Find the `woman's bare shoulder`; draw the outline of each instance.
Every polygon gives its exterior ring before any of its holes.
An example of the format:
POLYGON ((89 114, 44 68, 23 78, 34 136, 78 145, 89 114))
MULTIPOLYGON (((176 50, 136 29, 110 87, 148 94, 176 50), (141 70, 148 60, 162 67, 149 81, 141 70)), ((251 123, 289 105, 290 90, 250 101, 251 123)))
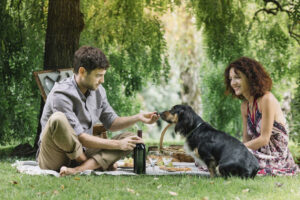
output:
POLYGON ((275 113, 279 113, 280 109, 281 111, 280 104, 276 98, 271 92, 268 92, 265 94, 259 99, 258 104, 258 108, 260 112, 262 112, 267 109, 268 110, 272 109, 273 111, 274 109, 275 113))
POLYGON ((271 92, 268 92, 262 96, 261 99, 261 104, 264 105, 273 105, 278 104, 278 100, 276 98, 271 92))
POLYGON ((269 92, 265 94, 261 99, 260 107, 268 110, 272 109, 275 113, 274 114, 274 120, 282 124, 285 124, 286 122, 286 120, 281 109, 279 101, 276 98, 271 92, 269 92))

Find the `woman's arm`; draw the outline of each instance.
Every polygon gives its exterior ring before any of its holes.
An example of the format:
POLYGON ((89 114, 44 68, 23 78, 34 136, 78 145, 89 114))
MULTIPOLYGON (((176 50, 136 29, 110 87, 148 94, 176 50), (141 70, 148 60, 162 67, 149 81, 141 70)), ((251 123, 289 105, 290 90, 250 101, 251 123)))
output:
POLYGON ((275 97, 270 93, 267 93, 262 97, 261 102, 261 111, 262 115, 261 126, 261 135, 257 138, 253 140, 246 142, 245 145, 249 148, 253 150, 256 150, 264 146, 268 145, 271 136, 273 124, 274 123, 276 106, 277 106, 275 97))
POLYGON ((248 135, 247 130, 247 102, 245 101, 244 100, 241 104, 241 111, 243 126, 243 143, 247 142, 251 140, 251 137, 248 135))

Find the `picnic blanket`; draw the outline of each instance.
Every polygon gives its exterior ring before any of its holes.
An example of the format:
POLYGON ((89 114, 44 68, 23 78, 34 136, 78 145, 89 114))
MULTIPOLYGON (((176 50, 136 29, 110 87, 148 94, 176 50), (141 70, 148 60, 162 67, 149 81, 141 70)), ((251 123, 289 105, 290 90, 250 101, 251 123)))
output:
MULTIPOLYGON (((180 162, 173 162, 173 165, 176 169, 176 167, 181 168, 190 168, 190 170, 188 171, 169 171, 161 169, 160 168, 159 166, 152 167, 148 165, 147 164, 146 171, 146 175, 192 175, 205 176, 209 176, 209 171, 208 173, 206 169, 202 170, 197 167, 196 167, 194 163, 180 162)), ((59 173, 57 171, 40 169, 37 162, 35 161, 17 161, 11 165, 16 168, 19 173, 27 174, 32 175, 51 175, 56 177, 60 177, 59 173)), ((107 171, 87 170, 75 175, 138 175, 133 172, 133 168, 131 167, 124 168, 118 167, 119 168, 115 171, 107 171)), ((119 166, 123 166, 122 165, 125 161, 121 160, 117 162, 119 166)))

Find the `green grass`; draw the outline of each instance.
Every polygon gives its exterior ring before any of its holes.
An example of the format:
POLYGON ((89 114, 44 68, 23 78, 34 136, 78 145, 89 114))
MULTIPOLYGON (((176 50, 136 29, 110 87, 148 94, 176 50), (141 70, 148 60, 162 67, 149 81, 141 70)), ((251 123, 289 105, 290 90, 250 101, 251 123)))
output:
POLYGON ((97 176, 73 176, 58 178, 50 176, 34 176, 17 173, 15 168, 11 167, 16 158, 8 159, 9 158, 0 160, 0 195, 1 199, 148 199, 218 199, 260 199, 285 200, 300 199, 300 176, 294 177, 257 177, 254 179, 244 180, 237 178, 230 178, 226 180, 222 178, 210 178, 194 176, 147 176, 143 175, 135 176, 111 176, 107 175, 97 176), (169 192, 177 192, 176 196, 171 195, 169 192))
MULTIPOLYGON (((50 176, 33 176, 19 173, 10 165, 17 160, 31 160, 35 158, 10 158, 6 156, 0 156, 0 189, 0 199, 91 199, 148 199, 198 199, 221 200, 226 199, 241 200, 245 199, 254 200, 258 199, 267 200, 287 200, 300 199, 300 175, 293 177, 258 177, 246 180, 235 178, 223 179, 225 178, 210 178, 204 177, 183 175, 177 176, 147 176, 143 175, 135 176, 111 176, 107 175, 97 176, 73 176, 58 178, 50 176), (177 193, 172 196, 172 192, 177 193)), ((0 148, 0 155, 4 155, 12 151, 10 147, 0 148)), ((299 152, 299 146, 293 146, 293 152, 299 152)), ((147 146, 156 144, 151 142, 147 142, 147 146)), ((169 145, 166 141, 165 145, 169 145)))
POLYGON ((11 154, 13 150, 13 148, 16 146, 12 145, 7 145, 9 146, 0 146, 0 158, 5 157, 11 154))

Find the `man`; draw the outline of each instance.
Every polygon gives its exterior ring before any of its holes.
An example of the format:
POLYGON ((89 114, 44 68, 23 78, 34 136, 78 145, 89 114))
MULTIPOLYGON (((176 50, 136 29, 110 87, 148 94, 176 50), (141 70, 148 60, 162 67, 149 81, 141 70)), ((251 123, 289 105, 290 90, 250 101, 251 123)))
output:
POLYGON ((102 85, 106 71, 110 66, 104 54, 99 49, 92 47, 84 46, 75 51, 74 62, 74 76, 54 85, 47 98, 41 119, 42 131, 40 138, 40 145, 38 159, 40 168, 60 171, 61 176, 77 173, 86 170, 100 169, 103 170, 113 170, 117 167, 115 162, 132 151, 137 143, 143 143, 143 140, 131 133, 123 133, 110 139, 93 136, 93 126, 100 121, 107 130, 114 131, 122 130, 140 121, 144 123, 151 124, 157 121, 159 117, 155 112, 142 114, 142 113, 126 117, 119 117, 112 108, 109 103, 106 96, 106 92, 102 85), (80 165, 74 168, 70 167, 71 160, 77 161, 80 165))

